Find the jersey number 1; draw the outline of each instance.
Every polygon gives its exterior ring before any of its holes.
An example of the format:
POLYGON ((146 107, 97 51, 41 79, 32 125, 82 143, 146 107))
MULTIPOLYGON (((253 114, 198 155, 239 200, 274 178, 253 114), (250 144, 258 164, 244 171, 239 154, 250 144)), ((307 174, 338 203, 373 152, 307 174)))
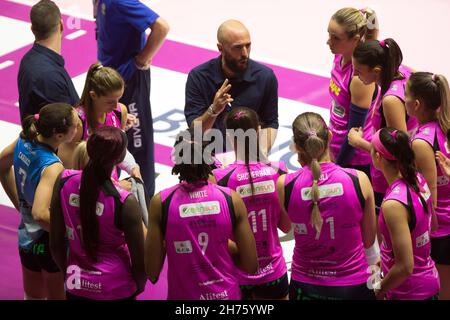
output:
MULTIPOLYGON (((325 222, 330 224, 330 239, 334 240, 335 238, 334 221, 334 217, 330 217, 326 219, 325 222)), ((323 226, 323 224, 322 223, 322 228, 316 234, 315 240, 319 240, 323 226)))

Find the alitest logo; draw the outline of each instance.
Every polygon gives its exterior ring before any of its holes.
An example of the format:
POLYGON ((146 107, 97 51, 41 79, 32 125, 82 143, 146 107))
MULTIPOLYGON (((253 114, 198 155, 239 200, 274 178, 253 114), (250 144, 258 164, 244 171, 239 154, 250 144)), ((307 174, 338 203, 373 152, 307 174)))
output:
POLYGON ((101 293, 102 291, 102 282, 93 282, 86 279, 82 279, 81 275, 81 271, 99 276, 100 276, 102 272, 87 271, 83 270, 76 265, 70 265, 67 269, 66 286, 68 290, 83 290, 92 292, 101 293))

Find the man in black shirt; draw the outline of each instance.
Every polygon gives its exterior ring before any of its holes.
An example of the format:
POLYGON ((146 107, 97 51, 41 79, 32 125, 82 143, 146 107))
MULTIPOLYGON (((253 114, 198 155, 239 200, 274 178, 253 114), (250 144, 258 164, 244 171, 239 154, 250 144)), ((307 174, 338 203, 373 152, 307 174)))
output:
POLYGON ((67 103, 73 106, 80 100, 70 77, 64 67, 64 60, 61 55, 61 48, 63 25, 61 18, 60 10, 53 1, 46 0, 42 0, 33 6, 30 13, 30 17, 32 25, 32 31, 35 37, 35 42, 33 46, 24 56, 21 61, 18 77, 19 101, 20 117, 22 119, 28 115, 36 114, 44 106, 50 103, 60 102, 67 103))
POLYGON ((234 20, 227 20, 219 27, 217 35, 218 43, 218 48, 221 54, 218 58, 213 59, 195 68, 189 73, 186 85, 185 110, 184 111, 187 123, 190 127, 195 122, 201 122, 204 131, 213 128, 221 130, 224 136, 224 120, 226 113, 230 111, 232 107, 243 106, 253 109, 257 112, 261 122, 262 136, 268 138, 261 141, 261 147, 267 152, 271 147, 275 139, 278 127, 278 81, 273 71, 267 67, 250 59, 251 42, 249 32, 243 24, 234 20))

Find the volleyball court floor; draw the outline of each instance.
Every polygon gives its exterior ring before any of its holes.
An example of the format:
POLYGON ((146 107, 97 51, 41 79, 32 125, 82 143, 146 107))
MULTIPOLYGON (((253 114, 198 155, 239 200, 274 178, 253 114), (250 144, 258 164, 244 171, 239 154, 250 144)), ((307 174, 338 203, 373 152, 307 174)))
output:
MULTIPOLYGON (((177 178, 171 175, 171 152, 175 135, 186 126, 183 113, 184 103, 184 91, 187 74, 192 68, 218 55, 216 48, 216 31, 219 24, 229 18, 239 19, 249 28, 252 38, 252 58, 268 65, 275 71, 279 82, 279 132, 271 156, 272 160, 284 160, 291 171, 299 167, 296 158, 289 150, 289 143, 292 135, 291 124, 296 115, 306 111, 318 112, 328 121, 330 100, 328 93, 329 72, 331 68, 332 56, 326 44, 327 36, 326 29, 330 17, 339 8, 349 6, 360 8, 367 6, 374 8, 379 15, 382 38, 390 36, 398 41, 403 50, 406 64, 418 70, 425 70, 450 76, 450 64, 447 59, 450 46, 445 40, 450 29, 450 22, 446 16, 450 9, 450 2, 436 0, 424 2, 420 1, 396 1, 378 0, 374 5, 369 1, 304 1, 282 0, 275 2, 264 0, 229 0, 225 2, 216 0, 143 1, 168 21, 171 27, 168 38, 152 63, 152 80, 151 99, 154 122, 156 169, 159 175, 156 181, 157 191, 177 183, 177 178)), ((17 82, 17 75, 21 58, 31 47, 34 39, 30 29, 29 18, 30 6, 38 1, 20 0, 9 1, 0 0, 0 145, 2 149, 16 138, 20 131, 17 82)), ((80 96, 88 67, 96 61, 95 24, 92 18, 92 1, 54 0, 62 10, 65 27, 62 50, 68 71, 80 96)), ((19 223, 19 215, 0 186, 0 299, 23 299, 23 294, 21 270, 17 247, 17 227, 19 223)), ((148 282, 146 290, 138 299, 165 299, 167 294, 166 265, 158 283, 154 286, 148 282)), ((280 232, 285 257, 289 268, 292 257, 293 238, 280 232)))

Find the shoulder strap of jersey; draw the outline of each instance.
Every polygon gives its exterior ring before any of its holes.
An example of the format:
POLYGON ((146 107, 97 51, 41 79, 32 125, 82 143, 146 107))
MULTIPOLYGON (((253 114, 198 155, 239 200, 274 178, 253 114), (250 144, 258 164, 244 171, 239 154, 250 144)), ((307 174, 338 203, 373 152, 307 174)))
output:
POLYGON ((218 188, 220 191, 224 196, 228 206, 233 231, 235 228, 236 220, 236 216, 234 206, 232 199, 232 196, 227 194, 227 193, 219 188, 218 188))
POLYGON ((162 202, 162 210, 161 215, 162 213, 161 220, 161 225, 163 236, 164 237, 165 237, 168 219, 169 207, 172 199, 175 193, 179 188, 179 186, 175 188, 174 188, 167 198, 162 202))
POLYGON ((284 188, 285 192, 284 206, 286 211, 288 210, 290 198, 295 184, 300 175, 298 175, 290 181, 284 188))
POLYGON ((341 170, 346 173, 351 179, 357 195, 361 208, 364 212, 365 204, 365 199, 361 188, 358 176, 351 173, 343 169, 341 170))
POLYGON ((234 172, 237 169, 235 168, 232 170, 221 179, 218 182, 217 180, 217 184, 221 186, 226 187, 228 186, 229 180, 231 176, 234 172))

